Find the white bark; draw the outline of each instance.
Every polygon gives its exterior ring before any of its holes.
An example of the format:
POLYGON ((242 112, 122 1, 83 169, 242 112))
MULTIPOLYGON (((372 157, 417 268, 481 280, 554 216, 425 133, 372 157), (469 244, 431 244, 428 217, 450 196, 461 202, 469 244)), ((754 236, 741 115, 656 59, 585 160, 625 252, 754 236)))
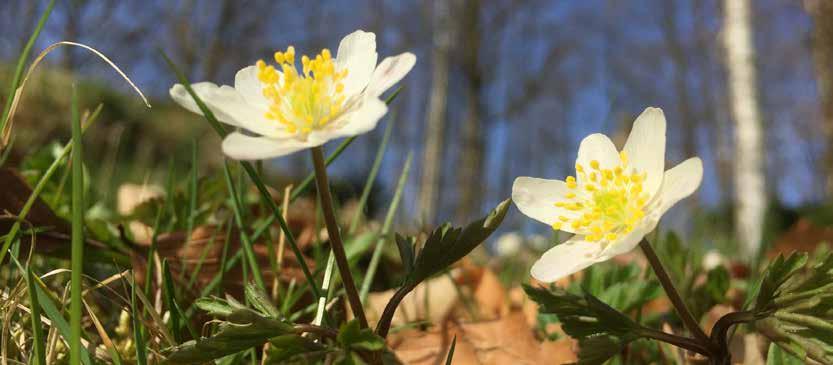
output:
POLYGON ((763 134, 757 90, 757 82, 751 18, 751 0, 724 0, 724 31, 723 38, 725 50, 725 62, 727 67, 731 114, 735 124, 735 172, 734 181, 736 237, 741 245, 742 252, 752 259, 758 252, 761 244, 763 221, 766 204, 764 157, 762 146, 763 134))
POLYGON ((435 0, 433 4, 433 20, 432 80, 425 131, 424 152, 419 197, 420 214, 426 224, 430 224, 435 217, 439 193, 440 174, 442 167, 442 161, 447 104, 449 61, 449 51, 453 35, 450 0, 435 0))

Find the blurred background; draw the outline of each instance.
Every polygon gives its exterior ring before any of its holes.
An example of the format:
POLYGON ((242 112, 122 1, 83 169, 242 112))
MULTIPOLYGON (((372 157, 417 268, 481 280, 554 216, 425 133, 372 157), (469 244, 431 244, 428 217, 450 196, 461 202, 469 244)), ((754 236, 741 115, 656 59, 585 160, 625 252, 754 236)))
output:
MULTIPOLYGON (((733 1, 639 0, 536 1, 532 0, 364 1, 181 0, 173 1, 59 0, 34 53, 59 40, 79 41, 102 51, 123 69, 152 100, 148 110, 121 79, 100 60, 78 49, 64 48, 50 54, 26 90, 16 121, 14 155, 19 159, 52 140, 65 140, 69 133, 69 90, 76 77, 87 109, 103 103, 102 118, 87 136, 98 186, 111 199, 122 182, 162 182, 170 161, 189 161, 191 141, 199 140, 204 169, 216 168, 222 160, 219 141, 202 119, 174 105, 166 93, 175 80, 158 51, 164 51, 187 72, 190 80, 232 84, 235 71, 292 44, 302 53, 313 54, 324 47, 335 50, 341 37, 357 29, 376 32, 380 58, 408 50, 419 57, 384 123, 395 121, 393 141, 386 154, 374 200, 385 207, 407 154, 413 151, 415 166, 405 192, 400 224, 413 225, 473 219, 511 195, 512 181, 518 176, 561 178, 572 173, 578 143, 587 133, 607 133, 621 147, 635 117, 647 106, 661 106, 668 120, 668 167, 696 154, 704 160, 705 174, 701 190, 674 209, 662 226, 686 232, 692 239, 715 245, 744 241, 739 247, 771 243, 803 217, 810 217, 822 236, 833 212, 825 206, 833 189, 833 4, 824 0, 757 0, 745 8, 732 8, 733 1)), ((4 0, 0 6, 0 73, 5 81, 45 5, 45 0, 4 0)), ((379 128, 357 140, 331 169, 347 196, 359 194, 384 130, 379 128)), ((301 153, 267 163, 272 182, 294 181, 311 171, 307 154, 301 153)), ((549 228, 513 212, 502 229, 550 234, 549 228)))

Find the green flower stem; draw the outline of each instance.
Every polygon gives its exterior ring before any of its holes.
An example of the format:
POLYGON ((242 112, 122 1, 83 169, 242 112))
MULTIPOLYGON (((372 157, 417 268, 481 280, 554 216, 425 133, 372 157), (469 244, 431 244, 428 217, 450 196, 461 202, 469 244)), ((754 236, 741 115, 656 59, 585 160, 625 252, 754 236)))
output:
POLYGON ((700 327, 697 321, 693 316, 680 295, 658 257, 647 240, 643 238, 639 244, 642 250, 661 284, 669 299, 672 303, 676 311, 681 318, 686 328, 693 333, 698 342, 707 346, 711 344, 709 338, 700 327))
POLYGON ((336 220, 326 169, 323 150, 321 146, 312 148, 312 154, 315 171, 315 178, 320 200, 332 250, 335 257, 336 262, 354 317, 358 319, 362 328, 367 328, 368 324, 356 286, 350 270, 339 228, 336 220))

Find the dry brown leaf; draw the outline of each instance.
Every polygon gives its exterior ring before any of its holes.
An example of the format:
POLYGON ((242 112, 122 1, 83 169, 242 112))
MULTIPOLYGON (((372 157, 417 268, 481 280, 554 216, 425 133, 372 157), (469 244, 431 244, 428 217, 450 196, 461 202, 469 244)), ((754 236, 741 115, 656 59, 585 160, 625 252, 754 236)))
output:
MULTIPOLYGON (((425 320, 435 323, 440 323, 446 319, 460 299, 456 288, 457 283, 447 276, 443 275, 423 282, 407 295, 395 312, 392 322, 392 326, 400 326, 414 321, 425 320)), ((377 322, 387 303, 394 294, 395 290, 381 292, 369 294, 366 307, 368 319, 371 323, 377 322)), ((454 276, 460 276, 459 271, 454 276)))
MULTIPOLYGON (((214 226, 197 226, 191 234, 190 239, 186 239, 187 234, 183 232, 178 232, 167 234, 162 234, 157 237, 157 252, 161 259, 168 259, 173 278, 179 278, 181 273, 185 273, 184 277, 187 282, 195 268, 203 257, 198 276, 192 294, 197 295, 197 291, 209 283, 218 274, 222 257, 223 246, 226 240, 227 230, 217 231, 218 227, 214 226)), ((295 256, 286 247, 283 265, 279 278, 284 283, 294 280, 300 282, 305 280, 295 256)), ((268 248, 264 242, 252 245, 265 282, 271 282, 275 275, 271 269, 268 254, 268 248)), ((226 274, 224 281, 224 289, 234 295, 242 293, 243 284, 242 277, 242 266, 239 264, 226 274)), ((137 281, 142 282, 145 277, 144 271, 147 257, 144 251, 137 250, 132 258, 134 271, 137 281)), ((236 230, 232 230, 228 250, 229 256, 241 248, 236 230)), ((307 259, 307 265, 314 271, 314 261, 307 259)), ((140 243, 145 246, 150 243, 140 243)))
POLYGON ((535 338, 533 330, 526 324, 523 312, 514 312, 498 320, 459 324, 449 322, 443 327, 424 332, 410 330, 392 335, 389 342, 396 355, 406 364, 435 364, 444 361, 451 339, 457 336, 457 342, 453 364, 538 364, 542 363, 558 364, 576 361, 574 349, 575 345, 574 340, 566 339, 553 342, 541 342, 535 338))
MULTIPOLYGON (((44 230, 38 231, 35 249, 37 253, 56 257, 69 258, 70 238, 70 224, 55 214, 47 204, 38 197, 25 218, 26 223, 22 228, 37 227, 44 230)), ((19 173, 15 170, 7 168, 0 168, 0 215, 8 217, 0 220, 0 232, 8 232, 14 223, 17 216, 32 193, 32 190, 19 173)), ((87 244, 93 247, 102 248, 107 246, 99 242, 87 238, 87 244)), ((28 238, 21 240, 21 250, 27 251, 30 242, 28 238)))
POLYGON ((812 252, 821 244, 825 244, 829 245, 833 240, 833 227, 825 227, 817 225, 807 218, 801 218, 774 242, 773 248, 767 252, 767 257, 773 258, 780 254, 787 255, 795 251, 812 252))
POLYGON ((487 269, 481 269, 481 274, 474 292, 474 298, 478 308, 479 319, 484 320, 500 318, 509 314, 510 308, 510 303, 508 299, 506 290, 494 272, 487 269))

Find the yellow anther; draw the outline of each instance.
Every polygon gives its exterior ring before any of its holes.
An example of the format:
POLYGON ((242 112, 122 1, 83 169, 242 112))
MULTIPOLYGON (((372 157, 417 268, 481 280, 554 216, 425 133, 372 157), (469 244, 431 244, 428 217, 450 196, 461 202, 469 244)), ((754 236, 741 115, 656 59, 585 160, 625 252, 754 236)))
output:
POLYGON ((325 127, 342 112, 346 98, 341 80, 347 72, 336 72, 335 63, 329 50, 325 49, 313 58, 305 55, 301 57, 301 72, 296 68, 295 61, 296 52, 294 46, 288 46, 284 52, 274 52, 275 67, 261 60, 256 63, 258 80, 262 83, 262 92, 270 104, 264 115, 268 119, 276 122, 277 126, 291 134, 300 133, 302 138, 314 130, 325 127))
POLYGON ((295 60, 295 48, 292 46, 288 46, 286 51, 284 54, 284 58, 285 62, 289 63, 294 64, 295 60))
MULTIPOLYGON (((588 164, 591 171, 587 171, 584 165, 576 162, 575 166, 577 175, 582 181, 581 189, 587 193, 574 190, 564 193, 565 201, 557 202, 556 206, 575 213, 557 216, 557 222, 569 225, 578 234, 584 234, 587 241, 592 242, 604 241, 614 242, 633 230, 645 216, 646 205, 649 198, 644 192, 644 182, 647 175, 628 166, 628 155, 621 151, 619 165, 603 168, 598 160, 591 160, 588 164)), ((579 188, 577 178, 569 175, 564 181, 569 190, 579 188)))
POLYGON ((557 222, 552 224, 552 228, 555 230, 561 230, 562 226, 562 224, 561 222, 557 222))
POLYGON ((612 180, 613 178, 613 173, 610 169, 606 169, 602 171, 603 173, 604 178, 607 180, 612 180))

